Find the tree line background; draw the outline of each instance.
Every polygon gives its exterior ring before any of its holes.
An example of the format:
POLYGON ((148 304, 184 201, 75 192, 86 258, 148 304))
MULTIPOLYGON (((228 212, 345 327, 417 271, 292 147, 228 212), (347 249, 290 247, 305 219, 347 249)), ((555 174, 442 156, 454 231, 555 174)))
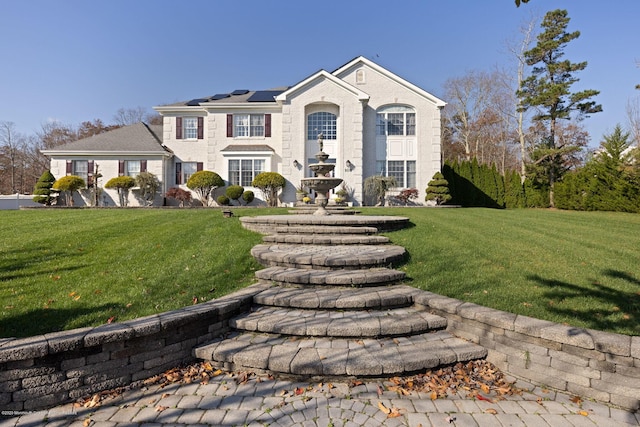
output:
MULTIPOLYGON (((600 147, 592 151, 587 148, 592 136, 584 129, 583 120, 603 109, 591 99, 599 93, 592 89, 576 91, 571 86, 578 82, 577 73, 586 68, 587 62, 572 62, 563 58, 565 46, 580 36, 579 31, 568 32, 569 16, 563 9, 547 12, 543 19, 534 17, 523 24, 519 33, 504 49, 507 53, 506 65, 489 70, 471 70, 447 80, 444 85, 442 98, 448 102, 442 113, 442 137, 443 173, 450 184, 454 199, 450 202, 466 206, 518 207, 553 207, 575 209, 597 209, 638 211, 638 150, 630 150, 640 142, 640 95, 631 87, 625 117, 621 117, 611 135, 598 135, 600 147)), ((49 161, 40 151, 141 121, 161 123, 160 115, 147 115, 145 108, 119 109, 110 125, 98 119, 73 126, 56 123, 46 123, 33 135, 18 134, 13 123, 0 121, 0 194, 31 193, 38 178, 49 166, 49 161)))

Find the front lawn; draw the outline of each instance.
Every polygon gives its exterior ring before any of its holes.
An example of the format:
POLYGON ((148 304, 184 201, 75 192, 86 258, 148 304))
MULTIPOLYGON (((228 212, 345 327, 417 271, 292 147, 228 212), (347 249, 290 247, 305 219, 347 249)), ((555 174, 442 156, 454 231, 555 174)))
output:
MULTIPOLYGON (((22 336, 124 320, 170 310, 218 297, 254 283, 254 271, 262 267, 249 255, 250 248, 261 241, 261 236, 241 228, 237 215, 286 214, 286 209, 237 209, 233 218, 224 218, 218 209, 36 209, 23 211, 0 211, 0 337, 22 336)), ((393 208, 362 208, 363 213, 409 216, 414 227, 388 234, 393 242, 407 248, 411 259, 400 268, 407 272, 412 286, 499 309, 572 325, 640 336, 640 216, 631 214, 524 210, 393 208)))

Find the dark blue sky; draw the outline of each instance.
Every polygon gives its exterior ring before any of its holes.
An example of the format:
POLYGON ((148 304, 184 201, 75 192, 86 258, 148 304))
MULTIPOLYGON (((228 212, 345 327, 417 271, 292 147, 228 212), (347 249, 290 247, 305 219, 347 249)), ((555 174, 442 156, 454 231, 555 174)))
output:
POLYGON ((237 89, 263 89, 294 84, 320 69, 332 71, 360 54, 441 98, 443 83, 450 77, 458 77, 469 71, 513 66, 513 58, 507 53, 506 42, 520 39, 518 28, 536 14, 541 18, 548 9, 567 8, 571 19, 569 31, 579 30, 582 36, 568 46, 566 59, 589 62, 575 89, 600 89, 598 100, 605 110, 584 121, 594 145, 618 123, 626 124, 625 107, 629 99, 640 95, 633 87, 640 82, 640 31, 638 27, 640 0, 599 0, 533 0, 517 9, 512 0, 410 0, 399 2, 372 0, 313 1, 289 0, 191 0, 182 2, 158 0, 4 0, 0 16, 0 121, 14 121, 18 131, 30 135, 49 119, 72 125, 99 118, 109 124, 118 108, 150 107, 237 89))

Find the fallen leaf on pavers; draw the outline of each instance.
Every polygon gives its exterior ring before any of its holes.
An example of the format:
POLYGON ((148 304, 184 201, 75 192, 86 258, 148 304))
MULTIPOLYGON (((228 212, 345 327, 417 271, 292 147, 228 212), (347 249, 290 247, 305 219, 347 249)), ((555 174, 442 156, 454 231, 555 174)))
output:
POLYGON ((359 380, 352 380, 349 385, 350 388, 359 387, 357 386, 363 385, 363 382, 359 380))
POLYGON ((158 412, 162 412, 169 408, 168 406, 163 406, 159 405, 155 407, 155 411, 158 412))
POLYGON ((294 390, 295 395, 300 395, 304 394, 305 390, 304 388, 298 387, 294 390))
POLYGON ((278 393, 278 397, 282 397, 288 395, 288 391, 284 390, 282 390, 278 393))
POLYGON ((381 396, 382 395, 384 391, 383 389, 379 384, 377 387, 377 392, 378 396, 381 396))
POLYGON ((570 399, 570 401, 579 406, 583 405, 582 404, 582 398, 578 396, 572 396, 570 399))
POLYGON ((543 399, 540 397, 539 396, 536 400, 536 401, 539 405, 543 405, 543 399))
POLYGON ((100 395, 95 393, 89 401, 85 402, 84 407, 87 408, 92 408, 98 405, 100 401, 100 395))
POLYGON ((493 415, 497 414, 497 410, 493 408, 489 408, 484 411, 484 412, 489 414, 493 414, 493 415))
POLYGON ((382 412, 387 415, 388 415, 391 413, 391 409, 387 408, 382 402, 378 402, 378 407, 380 410, 382 412))
POLYGON ((92 425, 93 421, 89 418, 87 418, 83 423, 83 427, 88 427, 92 425))
POLYGON ((580 415, 585 416, 585 417, 589 415, 589 413, 587 411, 583 410, 582 410, 577 413, 580 415))
POLYGON ((161 399, 167 398, 168 397, 172 395, 169 393, 164 393, 161 395, 161 399))
POLYGON ((445 421, 448 423, 453 423, 456 419, 456 417, 454 416, 449 416, 445 418, 445 421))
POLYGON ((402 416, 401 409, 394 407, 392 409, 391 407, 391 412, 386 416, 389 418, 394 418, 402 416))
POLYGON ((436 400, 438 397, 438 395, 436 391, 433 391, 430 396, 431 400, 436 400))
POLYGON ((490 392, 490 387, 486 384, 480 384, 480 387, 482 391, 486 394, 489 394, 490 392))

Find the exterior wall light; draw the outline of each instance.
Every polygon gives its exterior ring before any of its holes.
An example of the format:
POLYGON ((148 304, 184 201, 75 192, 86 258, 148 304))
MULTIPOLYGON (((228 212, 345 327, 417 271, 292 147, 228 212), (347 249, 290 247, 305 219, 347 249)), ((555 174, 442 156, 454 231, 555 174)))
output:
POLYGON ((296 160, 293 161, 293 166, 297 168, 300 166, 300 163, 296 160))
POLYGON ((354 165, 349 161, 351 160, 346 160, 346 164, 345 162, 346 167, 348 170, 352 170, 354 167, 354 165))

